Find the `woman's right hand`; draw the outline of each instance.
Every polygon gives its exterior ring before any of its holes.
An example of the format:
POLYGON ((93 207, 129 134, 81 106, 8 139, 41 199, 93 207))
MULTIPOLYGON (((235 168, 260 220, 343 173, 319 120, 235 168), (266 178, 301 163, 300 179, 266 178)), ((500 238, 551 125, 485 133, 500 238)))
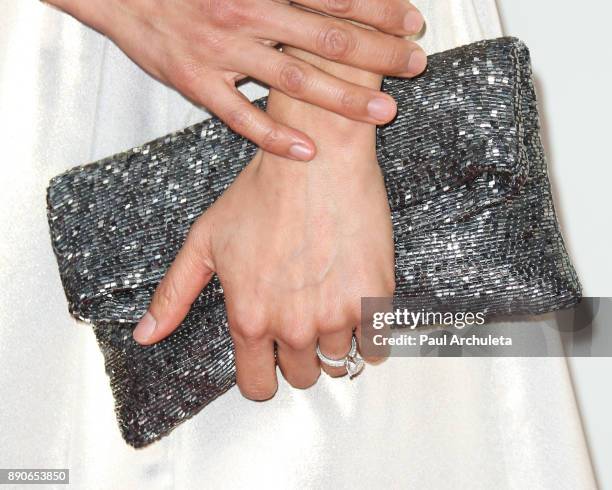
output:
POLYGON ((425 54, 417 45, 400 37, 418 32, 424 23, 420 13, 406 0, 299 0, 300 5, 335 17, 323 16, 284 2, 273 0, 46 0, 108 36, 135 62, 154 77, 175 88, 189 99, 213 112, 232 128, 268 152, 296 160, 310 160, 316 152, 315 144, 306 134, 280 122, 252 106, 236 88, 237 81, 248 75, 290 96, 324 108, 352 119, 377 124, 387 123, 395 116, 396 106, 391 97, 377 90, 363 87, 329 74, 304 61, 274 49, 277 43, 296 47, 324 58, 379 74, 409 77, 419 74, 426 65, 425 54), (352 24, 349 19, 377 29, 369 30, 352 24))

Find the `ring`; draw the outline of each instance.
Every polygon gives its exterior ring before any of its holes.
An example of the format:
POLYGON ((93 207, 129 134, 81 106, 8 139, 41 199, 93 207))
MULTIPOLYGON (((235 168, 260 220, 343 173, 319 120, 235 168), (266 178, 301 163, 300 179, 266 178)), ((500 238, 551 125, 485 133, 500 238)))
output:
POLYGON ((360 373, 364 367, 365 364, 363 359, 359 355, 357 351, 357 343, 356 338, 353 334, 351 341, 351 347, 348 353, 343 358, 337 359, 333 359, 326 356, 321 352, 319 344, 317 343, 316 351, 318 357, 322 363, 328 366, 336 368, 344 367, 346 369, 350 379, 351 379, 360 373))

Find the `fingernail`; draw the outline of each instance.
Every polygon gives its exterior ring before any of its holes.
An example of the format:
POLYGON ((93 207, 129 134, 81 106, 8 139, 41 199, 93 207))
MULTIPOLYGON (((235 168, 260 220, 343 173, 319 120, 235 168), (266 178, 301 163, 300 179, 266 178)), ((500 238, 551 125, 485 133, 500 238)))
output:
POLYGON ((408 64, 408 72, 415 74, 420 74, 424 70, 427 65, 427 57, 425 53, 418 49, 412 52, 408 64))
POLYGON ((395 109, 392 103, 386 99, 380 98, 375 98, 368 102, 367 107, 368 114, 373 118, 379 121, 388 121, 393 117, 395 109))
POLYGON ((148 341, 156 329, 157 323, 155 319, 151 313, 147 312, 141 319, 136 327, 133 332, 133 337, 136 341, 140 343, 144 343, 148 341))
POLYGON ((301 160, 308 160, 312 158, 313 154, 312 150, 304 144, 300 143, 296 143, 291 146, 289 150, 289 154, 294 158, 301 160))
POLYGON ((424 19, 420 12, 416 10, 411 10, 405 15, 404 22, 404 28, 406 32, 414 34, 419 33, 423 27, 424 19))

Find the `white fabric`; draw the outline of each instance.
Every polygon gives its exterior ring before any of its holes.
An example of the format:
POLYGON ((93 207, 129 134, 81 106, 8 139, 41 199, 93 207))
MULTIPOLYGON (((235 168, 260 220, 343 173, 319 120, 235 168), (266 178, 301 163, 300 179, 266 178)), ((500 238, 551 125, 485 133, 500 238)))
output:
MULTIPOLYGON (((314 389, 293 391, 283 381, 274 400, 264 403, 247 402, 235 388, 158 443, 137 452, 122 441, 114 417, 111 393, 92 331, 70 319, 48 237, 44 197, 48 179, 71 166, 110 155, 200 120, 205 114, 141 72, 108 41, 68 17, 32 1, 0 0, 0 275, 0 467, 70 468, 72 488, 89 489, 284 488, 572 488, 595 488, 595 484, 565 359, 392 359, 378 367, 370 367, 355 381, 322 378, 314 389)), ((415 2, 427 17, 428 29, 422 42, 430 53, 501 33, 494 0, 425 0, 415 2)), ((250 85, 247 90, 251 96, 264 94, 263 89, 250 85)))

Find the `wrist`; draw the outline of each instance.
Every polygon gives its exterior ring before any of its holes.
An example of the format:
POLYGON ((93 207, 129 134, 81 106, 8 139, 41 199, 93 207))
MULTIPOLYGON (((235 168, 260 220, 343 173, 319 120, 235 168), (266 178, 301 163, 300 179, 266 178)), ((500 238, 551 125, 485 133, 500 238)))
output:
POLYGON ((319 152, 312 161, 305 163, 293 161, 261 150, 249 166, 256 186, 260 186, 261 194, 267 196, 272 205, 284 208, 295 206, 301 208, 307 199, 310 205, 322 205, 341 202, 352 202, 371 197, 373 191, 379 188, 384 179, 374 151, 352 157, 343 152, 336 158, 329 158, 329 152, 319 152), (319 153, 326 153, 323 157, 319 153))

